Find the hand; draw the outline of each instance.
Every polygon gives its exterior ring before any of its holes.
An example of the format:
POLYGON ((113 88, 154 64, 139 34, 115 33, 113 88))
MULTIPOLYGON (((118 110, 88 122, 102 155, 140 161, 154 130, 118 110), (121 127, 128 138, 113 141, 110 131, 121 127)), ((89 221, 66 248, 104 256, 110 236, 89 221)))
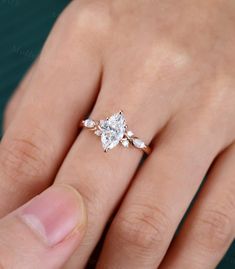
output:
POLYGON ((6 130, 0 149, 1 215, 5 214, 46 188, 54 182, 71 185, 78 190, 84 199, 88 212, 88 228, 82 244, 64 268, 74 269, 83 268, 100 237, 108 220, 116 208, 120 205, 107 235, 97 268, 101 269, 110 268, 145 268, 204 269, 215 268, 234 238, 235 213, 234 176, 235 146, 235 120, 234 67, 235 6, 233 1, 156 1, 104 1, 73 1, 57 22, 39 58, 19 87, 7 110, 6 117, 6 130), (97 137, 84 130, 77 135, 79 123, 91 112, 91 118, 101 119, 122 109, 125 113, 130 129, 152 146, 152 153, 139 168, 142 153, 135 149, 126 149, 120 146, 105 154, 97 137), (173 239, 176 230, 209 168, 207 179, 178 235, 173 239))

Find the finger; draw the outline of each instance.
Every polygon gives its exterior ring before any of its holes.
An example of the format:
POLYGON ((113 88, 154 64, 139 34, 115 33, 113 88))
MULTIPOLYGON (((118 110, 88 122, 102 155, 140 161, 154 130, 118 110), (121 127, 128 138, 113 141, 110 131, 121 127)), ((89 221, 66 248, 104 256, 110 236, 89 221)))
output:
POLYGON ((85 38, 85 27, 78 21, 77 6, 71 6, 65 12, 56 24, 44 48, 38 61, 37 67, 28 85, 28 89, 13 120, 7 130, 0 145, 0 194, 1 198, 0 207, 0 216, 15 208, 45 188, 52 182, 63 159, 77 135, 80 120, 85 116, 90 109, 97 94, 97 89, 100 76, 100 63, 94 51, 88 44, 83 41, 83 38, 89 42, 89 37, 85 38))
POLYGON ((235 232, 235 195, 234 197, 235 175, 234 165, 235 159, 235 145, 233 145, 224 152, 218 159, 211 170, 199 196, 185 222, 179 234, 174 241, 161 266, 159 267, 162 269, 170 268, 179 269, 184 269, 188 268, 193 264, 194 269, 210 269, 215 268, 226 252, 234 238, 235 232))
POLYGON ((0 220, 0 267, 6 269, 14 268, 21 269, 39 269, 43 268, 48 269, 53 269, 60 268, 80 243, 84 234, 86 225, 86 211, 81 197, 77 191, 71 187, 64 185, 54 185, 39 195, 22 207, 0 220))
POLYGON ((13 95, 7 105, 6 110, 5 108, 3 128, 4 130, 5 131, 10 124, 16 114, 24 95, 26 91, 29 87, 28 86, 31 81, 33 75, 35 71, 37 64, 37 60, 36 60, 31 67, 15 91, 13 95))
MULTIPOLYGON (((107 221, 120 200, 132 178, 138 166, 142 156, 142 152, 131 147, 125 148, 120 145, 104 154, 101 144, 100 139, 85 129, 81 133, 71 149, 56 178, 56 182, 65 182, 74 186, 81 192, 85 200, 88 210, 88 218, 89 220, 88 231, 82 245, 65 268, 73 269, 84 267, 91 253, 102 233, 107 221)), ((149 143, 155 135, 167 122, 171 111, 166 104, 169 100, 156 97, 160 95, 155 86, 156 78, 153 74, 143 80, 140 74, 147 71, 142 69, 143 65, 142 62, 145 55, 141 58, 134 57, 135 49, 133 54, 130 52, 125 54, 128 63, 134 63, 123 68, 123 64, 120 60, 120 56, 114 54, 114 58, 110 59, 110 64, 106 63, 107 69, 105 69, 103 74, 101 90, 94 108, 92 112, 91 118, 98 119, 103 119, 120 110, 124 111, 129 129, 146 142, 149 143), (137 62, 130 60, 135 58, 137 62), (132 74, 131 77, 126 74, 132 74), (148 91, 152 93, 148 95, 148 91)), ((163 89, 170 86, 165 83, 159 83, 159 89, 163 89)))
POLYGON ((177 227, 200 184, 207 170, 220 147, 219 142, 215 139, 209 145, 206 139, 212 136, 202 125, 202 121, 194 117, 194 121, 186 121, 183 125, 178 122, 174 124, 172 121, 159 138, 152 154, 137 175, 118 212, 112 224, 107 236, 98 266, 98 268, 111 268, 111 266, 116 266, 123 269, 128 268, 140 268, 153 269, 157 268, 164 256, 177 227))

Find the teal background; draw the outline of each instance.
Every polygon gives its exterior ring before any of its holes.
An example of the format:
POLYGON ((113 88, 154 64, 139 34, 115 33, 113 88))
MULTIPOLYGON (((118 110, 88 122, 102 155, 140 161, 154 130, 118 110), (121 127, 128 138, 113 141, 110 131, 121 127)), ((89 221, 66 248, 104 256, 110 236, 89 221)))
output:
MULTIPOLYGON (((69 2, 68 0, 42 0, 38 1, 26 0, 0 0, 0 114, 1 126, 2 124, 2 117, 5 105, 19 82, 40 51, 45 40, 52 26, 58 15, 69 2)), ((235 268, 235 244, 233 244, 225 257, 217 269, 231 269, 235 268)), ((188 269, 193 269, 193 265, 188 269)))

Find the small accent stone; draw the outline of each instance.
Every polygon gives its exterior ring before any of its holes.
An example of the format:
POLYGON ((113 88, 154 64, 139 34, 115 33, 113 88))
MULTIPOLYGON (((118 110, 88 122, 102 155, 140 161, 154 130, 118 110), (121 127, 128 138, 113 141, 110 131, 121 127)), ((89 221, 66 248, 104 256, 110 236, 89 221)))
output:
POLYGON ((97 129, 94 133, 98 136, 101 136, 102 135, 102 131, 98 129, 98 131, 97 129))
POLYGON ((128 137, 130 137, 134 136, 134 133, 132 131, 128 131, 127 134, 128 137))
POLYGON ((85 127, 90 128, 94 128, 95 126, 95 121, 94 121, 90 119, 86 119, 86 121, 85 119, 83 123, 85 127))
POLYGON ((121 142, 123 146, 127 148, 128 146, 129 148, 129 141, 127 139, 123 139, 121 142))
POLYGON ((144 142, 137 138, 132 140, 134 141, 133 142, 134 146, 141 149, 146 147, 144 142))

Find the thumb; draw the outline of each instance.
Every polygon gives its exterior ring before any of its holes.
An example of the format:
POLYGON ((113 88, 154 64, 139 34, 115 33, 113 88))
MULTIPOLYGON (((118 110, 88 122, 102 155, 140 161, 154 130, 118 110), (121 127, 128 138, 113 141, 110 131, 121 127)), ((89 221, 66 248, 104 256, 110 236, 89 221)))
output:
POLYGON ((84 205, 81 197, 76 190, 69 186, 65 185, 53 185, 42 193, 23 206, 7 216, 0 220, 0 268, 8 269, 57 269, 62 267, 62 266, 77 247, 81 240, 85 232, 86 222, 86 215, 84 205))

